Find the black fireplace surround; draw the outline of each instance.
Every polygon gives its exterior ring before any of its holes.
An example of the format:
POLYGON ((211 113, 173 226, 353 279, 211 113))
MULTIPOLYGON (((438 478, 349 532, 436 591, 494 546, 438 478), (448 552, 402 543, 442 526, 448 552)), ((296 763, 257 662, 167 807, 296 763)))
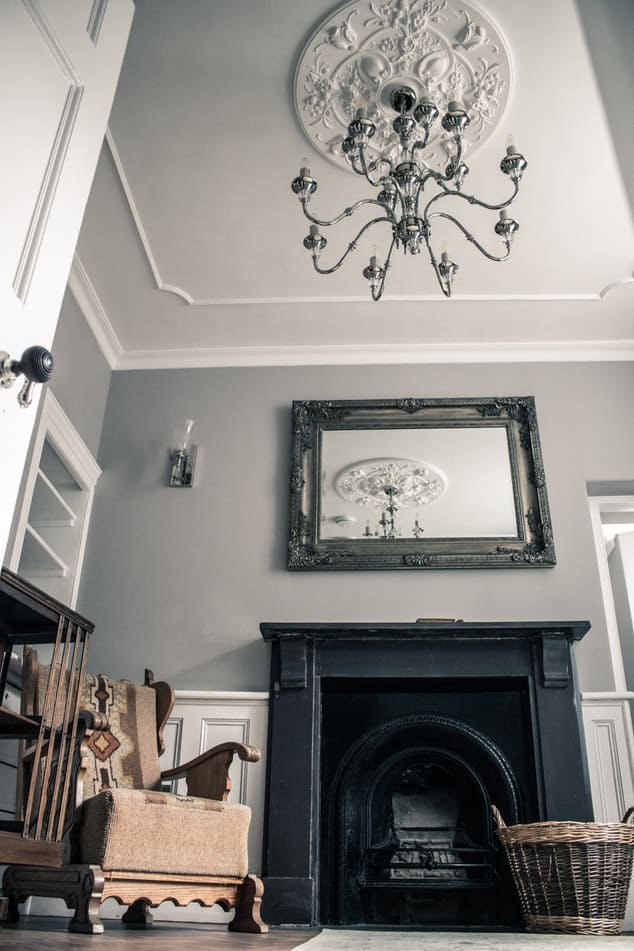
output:
POLYGON ((272 924, 415 927, 521 928, 521 914, 506 864, 495 837, 490 806, 495 803, 508 823, 548 820, 592 820, 592 810, 572 647, 589 629, 588 621, 521 622, 422 621, 415 623, 261 623, 261 634, 272 646, 264 858, 264 914, 272 924))

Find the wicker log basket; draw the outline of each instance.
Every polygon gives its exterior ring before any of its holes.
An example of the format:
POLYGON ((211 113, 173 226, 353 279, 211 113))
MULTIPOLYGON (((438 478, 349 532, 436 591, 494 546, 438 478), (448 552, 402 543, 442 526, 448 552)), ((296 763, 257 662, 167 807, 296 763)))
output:
POLYGON ((634 850, 634 808, 629 809, 621 823, 608 823, 552 821, 506 826, 498 809, 492 804, 493 817, 497 825, 497 834, 504 848, 518 893, 527 930, 531 932, 619 935, 623 922, 632 873, 634 850))

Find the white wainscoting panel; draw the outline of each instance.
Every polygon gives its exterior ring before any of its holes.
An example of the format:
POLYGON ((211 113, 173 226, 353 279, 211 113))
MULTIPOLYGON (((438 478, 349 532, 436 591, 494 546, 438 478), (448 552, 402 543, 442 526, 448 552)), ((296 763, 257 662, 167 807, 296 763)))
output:
MULTIPOLYGON (((249 842, 250 870, 256 874, 261 872, 265 784, 265 762, 268 714, 268 692, 221 692, 177 691, 175 705, 164 735, 166 750, 161 760, 162 768, 166 769, 188 761, 217 744, 232 740, 258 747, 263 757, 258 763, 244 763, 235 756, 230 772, 232 786, 228 802, 244 802, 252 808, 252 818, 249 842)), ((175 782, 175 791, 186 795, 185 779, 175 782)))
MULTIPOLYGON (((257 874, 261 873, 265 786, 265 765, 268 713, 268 692, 227 692, 177 691, 174 709, 164 732, 166 750, 161 759, 162 768, 167 769, 188 761, 217 744, 231 740, 255 746, 260 750, 262 757, 258 763, 244 763, 235 756, 230 772, 232 786, 228 802, 244 802, 252 808, 252 818, 249 835, 249 871, 257 874)), ((156 920, 225 922, 232 917, 232 913, 225 913, 218 907, 205 909, 194 903, 184 909, 167 902, 152 912, 156 920)), ((173 790, 186 795, 185 779, 172 784, 173 790)), ((116 906, 112 910, 117 914, 116 906)))
MULTIPOLYGON (((634 805, 634 737, 630 705, 634 700, 634 693, 583 694, 582 708, 595 821, 600 822, 619 822, 629 807, 634 805)), ((630 888, 629 899, 623 931, 634 931, 634 881, 630 888)))

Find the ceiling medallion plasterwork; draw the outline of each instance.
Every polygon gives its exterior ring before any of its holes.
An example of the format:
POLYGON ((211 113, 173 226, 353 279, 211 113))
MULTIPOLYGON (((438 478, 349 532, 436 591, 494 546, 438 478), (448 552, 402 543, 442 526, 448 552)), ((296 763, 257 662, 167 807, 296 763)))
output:
MULTIPOLYGON (((376 126, 371 157, 381 154, 391 157, 398 149, 398 140, 392 129, 393 111, 390 106, 391 91, 404 85, 412 88, 418 97, 428 94, 442 113, 451 101, 457 101, 469 112, 472 121, 464 137, 464 153, 470 154, 490 137, 502 118, 510 96, 511 66, 507 46, 498 28, 475 5, 454 0, 388 0, 384 3, 352 0, 321 23, 299 56, 295 77, 295 105, 300 124, 314 148, 341 167, 350 168, 340 146, 357 109, 365 107, 376 126)), ((442 169, 452 154, 452 139, 440 129, 430 140, 430 150, 425 154, 430 168, 442 169)))
POLYGON ((345 500, 360 505, 382 508, 386 505, 387 489, 392 489, 400 508, 412 507, 428 504, 436 500, 447 488, 447 479, 440 470, 426 462, 394 458, 378 458, 352 463, 340 471, 335 478, 335 489, 339 496, 345 500))

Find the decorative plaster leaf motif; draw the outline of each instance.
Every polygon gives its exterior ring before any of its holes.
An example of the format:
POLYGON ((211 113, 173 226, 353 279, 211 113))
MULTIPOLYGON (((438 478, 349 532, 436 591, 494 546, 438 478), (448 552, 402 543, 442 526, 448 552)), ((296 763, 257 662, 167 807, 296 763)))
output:
MULTIPOLYGON (((394 117, 390 104, 391 90, 402 85, 410 86, 418 96, 429 95, 442 114, 451 100, 458 100, 471 114, 472 123, 465 136, 465 154, 489 137, 501 120, 510 92, 510 62, 504 41, 497 27, 472 4, 459 3, 455 0, 387 0, 383 3, 354 0, 323 21, 301 54, 296 69, 295 104, 300 124, 315 148, 336 164, 349 168, 339 146, 357 109, 364 106, 376 127, 370 161, 392 154, 398 143, 391 124, 394 117)), ((427 160, 432 167, 443 168, 452 150, 451 140, 438 123, 430 139, 427 160)))

